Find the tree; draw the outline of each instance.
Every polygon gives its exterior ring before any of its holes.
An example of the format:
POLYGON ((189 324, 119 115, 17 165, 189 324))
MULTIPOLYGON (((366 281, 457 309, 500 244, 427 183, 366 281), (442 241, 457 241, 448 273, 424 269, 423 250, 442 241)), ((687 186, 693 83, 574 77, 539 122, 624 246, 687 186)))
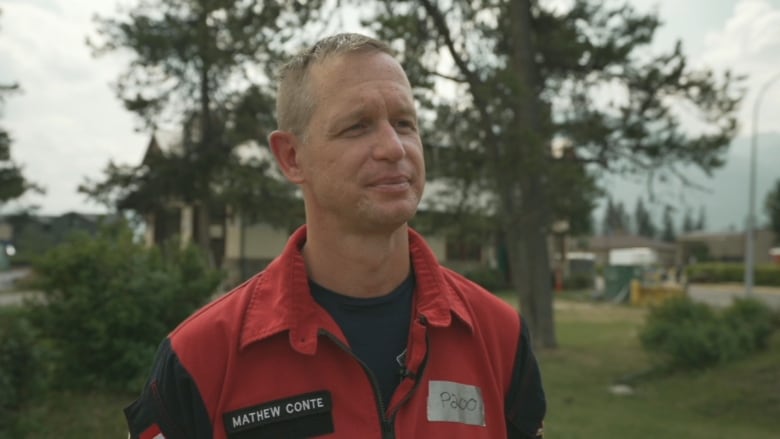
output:
POLYGON ((661 233, 661 239, 666 242, 670 243, 675 241, 676 237, 676 232, 674 224, 673 213, 671 206, 666 206, 664 209, 662 221, 663 226, 661 233))
POLYGON ((608 198, 602 229, 605 235, 620 234, 625 234, 630 232, 629 219, 624 206, 622 202, 613 203, 612 199, 608 198))
POLYGON ((765 202, 765 209, 766 213, 769 218, 769 224, 774 236, 775 244, 780 244, 780 179, 778 179, 772 189, 767 195, 765 202))
MULTIPOLYGON (((736 131, 735 109, 741 97, 730 74, 718 76, 706 69, 696 70, 689 66, 679 43, 667 54, 655 55, 641 51, 651 42, 660 22, 655 15, 639 13, 632 8, 605 2, 575 0, 572 7, 563 11, 535 0, 496 0, 475 2, 468 0, 381 0, 377 15, 366 20, 382 39, 390 41, 399 49, 421 101, 436 119, 425 126, 427 137, 475 159, 467 165, 475 169, 466 182, 491 196, 499 233, 505 237, 514 284, 525 319, 539 347, 556 347, 547 238, 554 220, 553 199, 561 163, 573 162, 617 173, 649 172, 652 178, 684 177, 678 167, 693 164, 708 173, 723 163, 723 155, 736 131), (701 133, 687 133, 675 112, 680 105, 691 111, 709 128, 701 133), (571 147, 571 154, 557 159, 550 150, 555 139, 562 139, 571 147), (436 85, 445 83, 454 91, 447 96, 436 92, 436 85)), ((582 177, 595 178, 592 170, 582 177)))
POLYGON ((657 232, 655 224, 653 222, 652 217, 648 209, 645 207, 643 199, 640 196, 637 200, 634 213, 634 217, 636 232, 638 235, 649 238, 655 238, 657 232))
POLYGON ((695 222, 693 218, 693 214, 690 208, 687 208, 684 213, 681 229, 683 233, 689 233, 695 230, 697 230, 695 222))
MULTIPOLYGON (((29 190, 42 191, 39 187, 30 182, 23 176, 21 167, 12 160, 11 151, 12 139, 9 133, 0 125, 0 206, 9 201, 19 197, 29 190)), ((18 84, 0 84, 0 111, 7 95, 18 90, 19 88, 18 84)), ((0 9, 0 16, 2 12, 0 9)))
MULTIPOLYGON (((133 58, 129 66, 116 82, 116 93, 129 111, 136 113, 150 131, 167 124, 177 126, 182 130, 182 151, 179 155, 161 152, 148 163, 137 166, 126 166, 109 163, 104 181, 86 181, 81 190, 90 197, 114 204, 120 208, 145 209, 173 199, 195 205, 197 214, 196 238, 200 247, 211 254, 210 230, 214 213, 224 214, 226 202, 239 200, 252 203, 240 208, 261 216, 265 212, 279 212, 272 199, 255 199, 252 195, 266 193, 268 187, 277 187, 263 160, 243 160, 235 148, 240 145, 263 148, 255 142, 274 127, 272 90, 267 79, 284 42, 292 38, 318 9, 320 1, 309 2, 305 5, 281 0, 260 3, 231 0, 155 0, 141 2, 118 18, 95 17, 100 38, 89 42, 97 56, 121 50, 129 51, 133 58), (224 178, 227 174, 236 178, 229 183, 224 178)), ((289 188, 274 193, 283 199, 290 199, 293 189, 289 188)))
POLYGON ((698 218, 696 222, 695 230, 702 231, 706 230, 706 210, 704 206, 700 206, 699 214, 698 218))

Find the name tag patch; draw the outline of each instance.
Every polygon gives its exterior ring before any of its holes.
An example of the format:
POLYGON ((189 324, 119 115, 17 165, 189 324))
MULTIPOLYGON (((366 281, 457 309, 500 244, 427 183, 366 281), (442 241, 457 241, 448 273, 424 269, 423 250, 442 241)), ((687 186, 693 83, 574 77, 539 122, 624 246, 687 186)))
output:
POLYGON ((227 433, 232 434, 241 432, 276 423, 293 420, 299 418, 328 413, 332 411, 332 401, 330 391, 321 391, 295 396, 241 409, 223 414, 223 419, 227 433))
POLYGON ((449 381, 432 381, 429 384, 427 411, 428 422, 455 422, 470 425, 485 426, 485 413, 484 404, 480 387, 449 381))

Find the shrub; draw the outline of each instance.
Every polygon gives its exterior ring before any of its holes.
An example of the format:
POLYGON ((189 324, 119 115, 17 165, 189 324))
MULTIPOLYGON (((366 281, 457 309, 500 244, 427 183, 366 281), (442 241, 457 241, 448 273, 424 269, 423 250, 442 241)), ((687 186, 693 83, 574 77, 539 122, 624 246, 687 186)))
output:
POLYGON ((717 318, 707 305, 694 303, 688 298, 674 298, 664 302, 661 306, 654 308, 647 317, 647 321, 640 334, 640 340, 644 348, 660 356, 664 362, 673 367, 692 368, 698 368, 717 362, 721 354, 718 346, 719 332, 717 318))
POLYGON ((36 338, 35 332, 32 326, 19 308, 0 308, 0 432, 11 432, 13 428, 17 410, 35 394, 45 387, 45 373, 42 349, 36 338))
POLYGON ((658 356, 662 363, 673 368, 694 369, 703 368, 738 358, 765 347, 773 329, 772 312, 763 304, 757 301, 749 300, 737 301, 722 313, 717 313, 706 305, 694 302, 685 297, 669 299, 659 306, 652 309, 640 333, 640 340, 643 348, 658 356))
POLYGON ((564 279, 564 289, 569 290, 579 290, 592 289, 594 286, 594 276, 590 274, 582 273, 576 273, 578 274, 573 274, 568 277, 564 279))
MULTIPOLYGON (((744 264, 740 263, 701 263, 687 267, 687 274, 689 282, 712 283, 741 283, 744 279, 744 264)), ((780 267, 773 265, 760 265, 755 267, 755 285, 772 286, 780 286, 780 267)))
POLYGON ((766 348, 775 324, 773 320, 774 318, 772 311, 765 305, 761 302, 755 299, 751 299, 739 298, 724 312, 723 317, 724 323, 727 328, 737 334, 741 345, 748 351, 760 350, 766 348))
POLYGON ((499 269, 487 268, 481 268, 470 271, 464 274, 467 278, 480 285, 487 290, 495 292, 495 291, 507 288, 508 286, 503 273, 499 269))
POLYGON ((115 225, 101 231, 96 238, 78 234, 45 255, 34 265, 46 300, 32 309, 33 322, 51 343, 56 355, 55 382, 63 387, 80 388, 137 389, 147 371, 157 345, 166 334, 204 302, 214 292, 219 280, 219 274, 208 268, 194 247, 183 250, 170 246, 164 253, 156 249, 148 249, 133 241, 131 231, 124 225, 115 225))

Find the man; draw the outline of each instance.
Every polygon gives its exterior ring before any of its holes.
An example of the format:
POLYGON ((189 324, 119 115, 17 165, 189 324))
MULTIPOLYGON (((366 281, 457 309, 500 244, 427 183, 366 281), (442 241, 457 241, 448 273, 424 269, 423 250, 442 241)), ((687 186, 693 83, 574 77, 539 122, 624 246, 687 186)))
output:
POLYGON ((284 176, 302 189, 307 223, 293 234, 282 254, 261 273, 195 314, 172 332, 159 349, 151 376, 140 398, 125 410, 132 438, 294 438, 317 437, 352 438, 540 438, 545 402, 540 376, 525 327, 516 311, 485 290, 441 266, 421 237, 407 226, 421 198, 425 179, 423 155, 411 87, 403 70, 386 44, 357 34, 342 34, 327 38, 297 56, 282 69, 277 100, 278 129, 269 136, 269 144, 284 176))

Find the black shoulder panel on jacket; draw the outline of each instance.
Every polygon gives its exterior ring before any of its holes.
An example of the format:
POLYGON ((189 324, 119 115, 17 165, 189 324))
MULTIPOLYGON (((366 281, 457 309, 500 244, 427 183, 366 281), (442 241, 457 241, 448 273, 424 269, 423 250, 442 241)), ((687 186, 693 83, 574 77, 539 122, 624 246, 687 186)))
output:
POLYGON ((152 373, 139 398, 124 410, 131 438, 136 439, 148 432, 156 429, 163 434, 166 439, 203 439, 212 438, 212 426, 204 403, 193 379, 180 362, 177 354, 173 351, 170 340, 166 338, 161 344, 155 357, 152 373))
POLYGON ((539 368, 531 347, 531 340, 528 329, 522 317, 521 335, 518 339, 518 344, 512 380, 506 401, 506 413, 508 437, 512 439, 529 439, 541 437, 543 422, 546 411, 546 401, 539 368))

